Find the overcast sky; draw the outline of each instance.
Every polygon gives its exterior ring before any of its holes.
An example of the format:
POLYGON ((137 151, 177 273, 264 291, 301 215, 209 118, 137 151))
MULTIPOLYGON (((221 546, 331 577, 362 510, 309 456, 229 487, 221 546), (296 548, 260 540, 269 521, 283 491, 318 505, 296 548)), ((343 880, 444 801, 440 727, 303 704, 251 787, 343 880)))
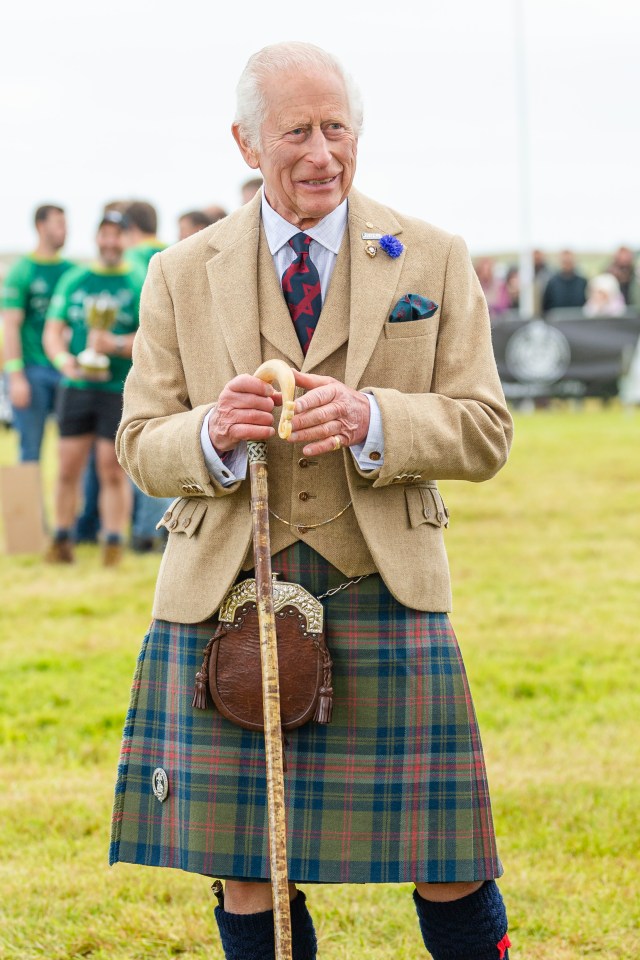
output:
POLYGON ((135 197, 152 201, 159 208, 161 237, 176 240, 176 217, 185 210, 217 202, 231 210, 239 204, 239 185, 249 174, 230 135, 236 81, 249 55, 263 45, 283 39, 311 40, 337 54, 364 91, 365 130, 360 142, 356 186, 380 201, 464 236, 473 252, 515 249, 521 237, 517 120, 522 101, 517 92, 516 3, 524 7, 532 240, 542 247, 608 250, 624 242, 640 248, 640 200, 638 178, 640 147, 640 6, 636 0, 416 0, 329 0, 303 5, 260 0, 212 1, 65 0, 11 3, 3 8, 0 68, 1 175, 0 253, 33 247, 32 211, 41 201, 58 201, 68 209, 70 228, 68 251, 74 256, 89 255, 101 205, 110 199, 135 197))

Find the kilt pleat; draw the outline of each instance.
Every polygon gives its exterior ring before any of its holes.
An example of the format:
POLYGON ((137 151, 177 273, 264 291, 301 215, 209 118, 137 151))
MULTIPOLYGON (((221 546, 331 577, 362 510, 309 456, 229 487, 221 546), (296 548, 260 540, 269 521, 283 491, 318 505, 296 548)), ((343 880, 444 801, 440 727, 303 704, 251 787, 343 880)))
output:
MULTIPOLYGON (((334 715, 330 725, 310 723, 287 734, 285 787, 290 880, 302 882, 445 882, 490 879, 500 875, 482 747, 469 687, 457 642, 447 614, 414 611, 398 604, 377 574, 325 600, 328 643, 333 661, 334 715)), ((144 640, 136 668, 125 727, 115 794, 110 860, 179 868, 211 876, 258 879, 269 877, 264 736, 232 725, 210 705, 205 712, 191 708, 193 684, 212 626, 154 622, 144 640), (158 766, 166 771, 169 787, 168 797, 161 803, 152 791, 152 774, 158 766)), ((344 576, 301 542, 274 556, 273 565, 284 580, 296 581, 316 595, 343 581, 344 576)))

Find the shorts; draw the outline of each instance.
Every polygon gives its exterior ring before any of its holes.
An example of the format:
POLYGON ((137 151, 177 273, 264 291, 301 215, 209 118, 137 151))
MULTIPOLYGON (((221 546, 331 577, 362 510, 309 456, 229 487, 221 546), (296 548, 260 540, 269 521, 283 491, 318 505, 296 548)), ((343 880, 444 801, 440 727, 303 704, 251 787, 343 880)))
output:
POLYGON ((91 434, 114 442, 122 414, 122 393, 102 390, 79 388, 65 386, 60 389, 56 406, 60 437, 73 437, 91 434))

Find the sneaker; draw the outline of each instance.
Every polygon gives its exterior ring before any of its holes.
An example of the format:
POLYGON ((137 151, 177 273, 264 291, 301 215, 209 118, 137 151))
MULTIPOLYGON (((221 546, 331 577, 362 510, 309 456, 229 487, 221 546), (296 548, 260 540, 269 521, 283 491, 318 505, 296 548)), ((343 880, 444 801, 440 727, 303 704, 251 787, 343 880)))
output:
POLYGON ((45 555, 45 561, 54 564, 72 564, 75 560, 72 540, 67 539, 62 540, 53 540, 50 545, 45 555))
POLYGON ((114 567, 120 564, 123 557, 123 547, 121 543, 106 543, 103 547, 102 560, 103 558, 103 566, 108 567, 114 567))

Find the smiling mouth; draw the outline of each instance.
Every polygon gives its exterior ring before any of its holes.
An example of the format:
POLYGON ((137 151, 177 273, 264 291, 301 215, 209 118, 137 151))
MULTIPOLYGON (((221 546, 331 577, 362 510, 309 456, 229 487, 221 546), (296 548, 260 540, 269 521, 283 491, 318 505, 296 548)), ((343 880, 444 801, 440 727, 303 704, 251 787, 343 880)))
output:
POLYGON ((316 186, 327 185, 334 182, 337 178, 337 173, 335 176, 319 179, 310 179, 301 181, 303 184, 316 186))

